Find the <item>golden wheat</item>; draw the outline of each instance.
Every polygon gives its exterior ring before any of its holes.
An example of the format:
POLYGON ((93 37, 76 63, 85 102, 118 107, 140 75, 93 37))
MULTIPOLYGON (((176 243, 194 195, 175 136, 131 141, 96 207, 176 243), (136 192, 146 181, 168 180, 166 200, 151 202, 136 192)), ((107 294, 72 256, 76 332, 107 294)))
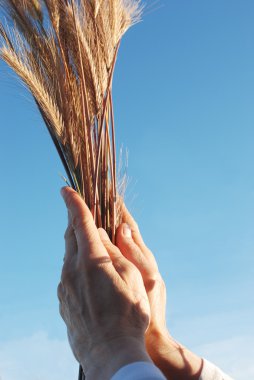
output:
MULTIPOLYGON (((66 171, 69 183, 85 200, 92 212, 97 226, 105 228, 114 243, 115 229, 121 218, 121 199, 118 195, 123 187, 124 180, 117 183, 116 160, 115 131, 112 92, 112 80, 121 38, 129 27, 140 20, 142 9, 141 0, 0 0, 1 20, 5 19, 0 25, 0 37, 2 44, 0 48, 0 57, 16 72, 31 92, 48 129, 66 171)), ((80 380, 84 376, 80 368, 80 380)))
POLYGON ((94 214, 97 225, 106 228, 113 240, 117 216, 116 211, 117 192, 116 173, 116 163, 112 93, 112 79, 119 45, 122 37, 129 27, 140 19, 142 8, 139 0, 26 0, 0 0, 0 5, 7 22, 0 24, 0 34, 3 42, 0 52, 2 59, 14 70, 27 86, 34 97, 66 170, 70 185, 81 194, 94 214))

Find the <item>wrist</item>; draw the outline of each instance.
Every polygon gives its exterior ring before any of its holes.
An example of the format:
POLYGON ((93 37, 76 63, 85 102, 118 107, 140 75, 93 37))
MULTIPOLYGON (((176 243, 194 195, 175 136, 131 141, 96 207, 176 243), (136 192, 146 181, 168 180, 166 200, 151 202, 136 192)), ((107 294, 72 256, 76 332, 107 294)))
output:
POLYGON ((153 356, 159 351, 160 351, 165 344, 169 347, 169 342, 173 341, 166 326, 162 327, 151 323, 145 337, 146 347, 146 348, 149 354, 153 361, 154 361, 153 356))
POLYGON ((202 359, 190 351, 185 347, 173 339, 173 338, 166 329, 161 330, 159 329, 153 329, 150 334, 146 339, 146 344, 147 350, 153 362, 163 373, 167 379, 174 380, 188 380, 186 379, 197 380, 199 379, 203 364, 202 359))
POLYGON ((145 346, 144 339, 133 338, 128 337, 126 338, 120 338, 114 339, 109 342, 102 344, 93 349, 88 358, 81 364, 85 373, 87 380, 108 380, 122 367, 137 361, 152 362, 146 350, 145 346))

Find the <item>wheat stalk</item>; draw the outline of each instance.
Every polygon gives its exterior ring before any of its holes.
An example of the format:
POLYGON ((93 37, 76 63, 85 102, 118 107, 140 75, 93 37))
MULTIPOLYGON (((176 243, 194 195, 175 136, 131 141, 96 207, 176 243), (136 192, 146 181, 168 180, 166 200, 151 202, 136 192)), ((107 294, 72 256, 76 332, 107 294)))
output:
POLYGON ((119 45, 122 37, 129 27, 140 20, 142 8, 139 0, 0 0, 0 7, 7 21, 0 24, 0 34, 3 42, 0 52, 1 58, 13 69, 29 88, 37 104, 66 170, 70 185, 80 193, 92 211, 97 225, 106 228, 113 241, 116 223, 117 195, 115 139, 112 93, 112 81, 119 45))
MULTIPOLYGON (((105 228, 114 243, 115 237, 115 230, 121 218, 121 209, 119 192, 123 182, 117 183, 115 132, 112 92, 112 81, 120 42, 127 29, 140 20, 142 9, 141 0, 0 0, 1 16, 5 16, 5 22, 0 23, 0 37, 2 44, 0 48, 0 56, 19 76, 31 92, 34 98, 66 171, 69 183, 84 199, 92 212, 97 226, 105 228)), ((82 378, 82 370, 79 377, 82 378)))

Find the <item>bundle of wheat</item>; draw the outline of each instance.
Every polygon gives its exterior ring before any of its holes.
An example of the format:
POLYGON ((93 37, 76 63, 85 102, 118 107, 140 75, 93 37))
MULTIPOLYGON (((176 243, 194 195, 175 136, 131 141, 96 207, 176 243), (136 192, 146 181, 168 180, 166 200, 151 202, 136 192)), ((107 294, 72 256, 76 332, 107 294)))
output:
POLYGON ((97 225, 106 229, 114 241, 115 227, 118 223, 117 202, 116 163, 114 121, 112 94, 112 81, 120 40, 130 26, 139 21, 142 8, 139 0, 0 0, 1 11, 6 17, 6 24, 0 23, 0 33, 3 42, 0 52, 1 57, 23 80, 33 95, 65 168, 70 185, 83 197, 93 213, 97 225))
POLYGON ((141 0, 0 0, 1 11, 6 21, 0 24, 0 34, 2 42, 0 56, 18 75, 30 90, 48 129, 66 171, 69 183, 85 200, 92 212, 97 225, 106 229, 114 243, 116 227, 120 220, 121 214, 116 169, 116 155, 112 90, 112 79, 120 42, 123 35, 131 25, 139 21, 142 11, 141 0))

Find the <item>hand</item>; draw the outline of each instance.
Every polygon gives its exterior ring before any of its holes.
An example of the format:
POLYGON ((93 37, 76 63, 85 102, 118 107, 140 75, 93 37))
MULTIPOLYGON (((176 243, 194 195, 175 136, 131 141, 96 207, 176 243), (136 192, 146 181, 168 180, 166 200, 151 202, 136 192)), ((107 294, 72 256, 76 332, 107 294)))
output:
POLYGON ((144 335, 149 323, 150 309, 148 300, 141 275, 137 268, 121 254, 120 250, 111 243, 105 231, 101 229, 97 230, 89 210, 79 195, 73 190, 69 188, 63 188, 62 194, 69 212, 69 225, 65 234, 66 244, 66 250, 61 279, 58 289, 58 295, 60 302, 60 313, 66 324, 70 344, 76 358, 82 366, 87 380, 94 379, 109 379, 121 367, 134 361, 151 361, 145 349, 144 335))
POLYGON ((118 229, 116 243, 123 255, 138 268, 142 276, 150 304, 151 314, 150 323, 145 335, 146 347, 148 353, 155 364, 164 374, 168 379, 173 380, 190 379, 194 380, 199 379, 203 364, 201 358, 191 352, 173 339, 166 327, 166 288, 163 280, 161 276, 155 259, 152 253, 146 246, 139 231, 138 225, 128 211, 123 205, 123 223, 118 229))
POLYGON ((151 317, 149 327, 146 332, 147 349, 148 349, 151 356, 153 348, 152 341, 160 335, 167 334, 166 317, 166 287, 158 268, 156 261, 151 251, 147 247, 144 242, 141 235, 137 224, 125 206, 123 204, 123 216, 122 214, 123 224, 117 229, 116 244, 117 246, 124 256, 138 268, 142 276, 148 297, 151 311, 151 317))

